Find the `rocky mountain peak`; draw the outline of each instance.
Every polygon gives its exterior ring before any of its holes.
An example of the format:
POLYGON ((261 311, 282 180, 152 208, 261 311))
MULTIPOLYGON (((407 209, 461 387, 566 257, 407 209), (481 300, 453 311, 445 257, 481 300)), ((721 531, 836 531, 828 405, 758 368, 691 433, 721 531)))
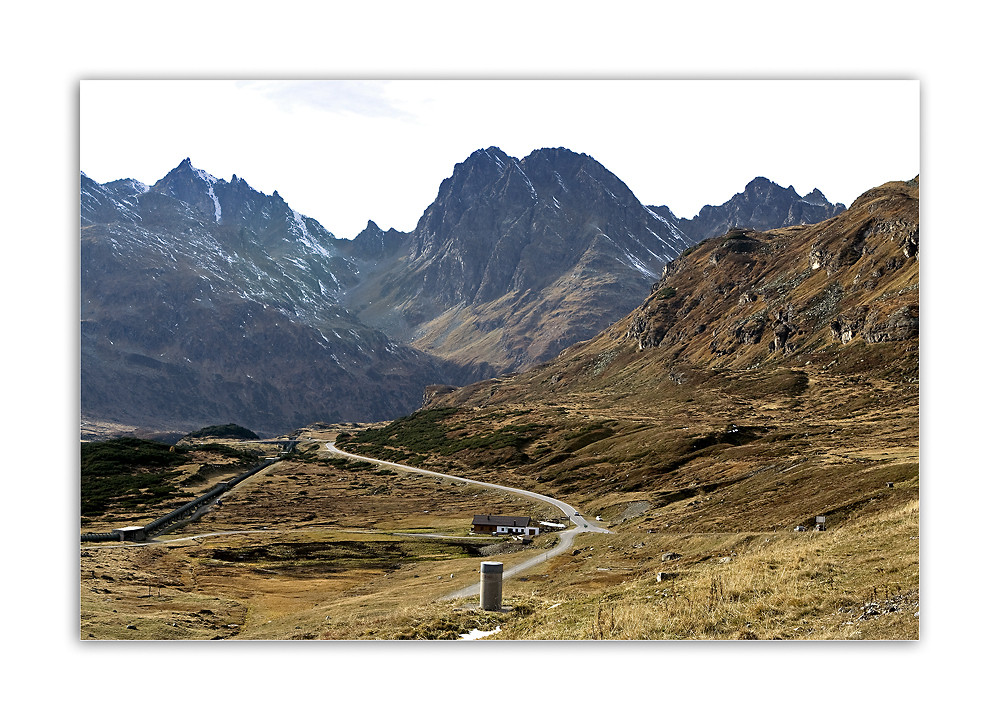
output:
POLYGON ((151 187, 151 191, 169 196, 184 202, 204 215, 214 218, 216 222, 221 222, 222 210, 215 192, 215 184, 224 182, 202 170, 195 168, 192 164, 190 158, 185 158, 181 163, 151 187))
POLYGON ((744 192, 747 193, 759 193, 768 190, 780 188, 776 183, 762 176, 757 176, 746 185, 744 192))
POLYGON ((456 164, 452 178, 464 183, 469 177, 476 177, 485 181, 500 176, 508 165, 515 160, 494 145, 488 148, 480 149, 471 154, 465 161, 456 164))
POLYGON ((830 203, 818 189, 814 189, 806 198, 799 196, 793 186, 783 187, 764 177, 758 176, 749 182, 742 193, 737 194, 720 206, 705 205, 693 219, 682 219, 679 224, 682 230, 695 240, 717 237, 736 227, 760 230, 805 224, 813 224, 832 217, 846 209, 845 205, 830 203))
POLYGON ((362 259, 378 259, 395 252, 399 249, 407 235, 394 229, 382 230, 373 220, 369 220, 367 226, 353 240, 339 243, 339 247, 346 253, 362 259))
MULTIPOLYGON (((673 222, 645 208, 621 180, 591 157, 562 148, 539 149, 519 161, 493 146, 473 152, 440 187, 437 197, 402 244, 403 253, 397 254, 349 298, 362 319, 405 339, 418 338, 418 347, 475 367, 486 374, 524 366, 553 355, 567 345, 589 336, 639 303, 664 266, 692 243, 673 222), (493 367, 483 367, 486 358, 493 367)), ((375 247, 384 240, 371 225, 357 238, 358 248, 375 247)))
POLYGON ((826 205, 830 204, 826 197, 818 188, 814 188, 810 193, 803 197, 803 200, 812 204, 821 205, 826 205))
POLYGON ((120 180, 104 185, 98 183, 81 171, 80 179, 81 201, 81 225, 85 226, 97 223, 135 222, 138 218, 135 208, 137 197, 148 190, 148 186, 133 180, 120 180))
POLYGON ((220 238, 227 243, 256 244, 275 250, 289 243, 301 243, 310 252, 329 258, 330 248, 338 239, 313 219, 302 215, 288 206, 276 189, 270 196, 253 189, 245 180, 233 174, 230 181, 222 180, 194 166, 189 158, 185 158, 181 163, 148 189, 154 195, 162 195, 181 202, 201 221, 228 228, 229 232, 220 238))

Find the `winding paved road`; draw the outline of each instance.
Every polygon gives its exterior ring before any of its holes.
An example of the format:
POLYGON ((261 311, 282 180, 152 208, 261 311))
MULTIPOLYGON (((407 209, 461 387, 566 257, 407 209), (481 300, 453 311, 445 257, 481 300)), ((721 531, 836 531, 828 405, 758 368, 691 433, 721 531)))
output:
MULTIPOLYGON (((613 533, 578 514, 576 509, 566 502, 535 492, 451 475, 358 455, 337 448, 334 441, 326 442, 326 448, 332 453, 356 460, 365 461, 394 469, 506 491, 548 503, 556 507, 573 522, 574 526, 559 533, 559 541, 556 546, 528 560, 504 569, 503 578, 519 574, 526 570, 568 550, 572 545, 576 535, 583 532, 613 533)), ((442 601, 479 594, 479 582, 453 592, 443 597, 442 601)))

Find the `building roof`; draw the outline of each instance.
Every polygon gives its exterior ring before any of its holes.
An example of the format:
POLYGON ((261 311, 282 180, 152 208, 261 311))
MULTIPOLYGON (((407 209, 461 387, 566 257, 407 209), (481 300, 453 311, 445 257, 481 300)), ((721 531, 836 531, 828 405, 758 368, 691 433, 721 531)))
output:
POLYGON ((473 519, 473 525, 486 525, 507 526, 524 527, 530 524, 530 517, 522 516, 492 515, 480 515, 476 514, 473 519))

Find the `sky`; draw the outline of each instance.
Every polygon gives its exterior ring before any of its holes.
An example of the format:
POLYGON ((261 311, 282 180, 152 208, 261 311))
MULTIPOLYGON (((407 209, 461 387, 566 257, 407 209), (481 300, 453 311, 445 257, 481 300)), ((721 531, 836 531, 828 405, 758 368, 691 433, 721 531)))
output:
POLYGON ((235 174, 263 193, 278 192, 294 210, 314 218, 339 237, 354 237, 372 219, 383 229, 412 230, 455 165, 480 148, 495 146, 518 159, 541 147, 562 147, 591 156, 624 181, 645 205, 668 205, 677 216, 692 218, 705 204, 721 205, 759 175, 804 194, 818 187, 831 201, 849 204, 861 193, 886 181, 912 179, 920 169, 920 85, 918 80, 547 80, 537 79, 335 80, 85 79, 80 84, 80 168, 98 183, 129 177, 151 185, 188 156, 194 166, 226 181, 235 174))

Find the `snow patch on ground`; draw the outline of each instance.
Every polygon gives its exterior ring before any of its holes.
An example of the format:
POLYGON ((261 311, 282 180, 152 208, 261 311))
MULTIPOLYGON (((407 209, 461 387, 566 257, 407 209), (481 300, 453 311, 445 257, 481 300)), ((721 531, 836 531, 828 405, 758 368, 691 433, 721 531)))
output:
MULTIPOLYGON (((649 278, 658 278, 658 276, 647 268, 633 255, 627 252, 625 254, 632 266, 643 275, 649 278)), ((619 261, 628 268, 630 264, 619 257, 619 261)))
POLYGON ((459 640, 474 640, 490 636, 500 631, 500 626, 497 626, 496 628, 490 631, 482 631, 477 628, 465 634, 460 634, 459 640))

